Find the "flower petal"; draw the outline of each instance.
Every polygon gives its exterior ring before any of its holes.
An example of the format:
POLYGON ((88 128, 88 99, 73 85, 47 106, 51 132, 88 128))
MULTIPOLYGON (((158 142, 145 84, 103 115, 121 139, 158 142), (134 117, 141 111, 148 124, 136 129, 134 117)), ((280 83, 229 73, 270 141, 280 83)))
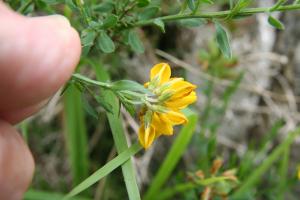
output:
POLYGON ((150 126, 145 129, 145 128, 144 124, 142 124, 139 130, 139 140, 142 146, 146 149, 150 147, 153 142, 155 138, 155 128, 152 126, 150 126))
POLYGON ((196 86, 186 81, 182 81, 184 80, 176 82, 170 86, 170 89, 174 91, 174 93, 172 97, 169 99, 171 100, 184 97, 185 96, 189 95, 192 91, 196 89, 196 86))
POLYGON ((173 133, 173 128, 172 124, 168 118, 165 115, 157 113, 154 113, 153 115, 152 124, 155 128, 156 134, 157 136, 162 135, 172 135, 173 133))
POLYGON ((174 125, 177 125, 186 123, 188 121, 186 117, 181 112, 177 111, 169 110, 171 111, 168 111, 167 113, 161 114, 166 116, 165 117, 174 125))
POLYGON ((172 109, 179 109, 179 110, 183 109, 189 105, 193 103, 197 100, 197 96, 195 92, 194 91, 189 94, 189 95, 182 98, 180 98, 173 100, 171 99, 165 102, 165 106, 172 109))
POLYGON ((170 78, 171 74, 171 70, 170 66, 166 63, 161 63, 154 65, 152 69, 151 68, 150 76, 150 80, 153 80, 154 78, 159 80, 158 84, 161 85, 163 83, 167 82, 170 78))

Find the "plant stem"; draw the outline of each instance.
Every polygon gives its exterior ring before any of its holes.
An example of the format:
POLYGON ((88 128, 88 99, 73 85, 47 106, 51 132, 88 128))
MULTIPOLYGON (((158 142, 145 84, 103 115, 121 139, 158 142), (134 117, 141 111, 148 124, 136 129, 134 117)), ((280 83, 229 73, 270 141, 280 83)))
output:
MULTIPOLYGON (((167 21, 173 21, 182 19, 199 18, 203 18, 212 19, 217 18, 221 19, 226 17, 231 14, 231 10, 225 10, 227 11, 208 12, 204 12, 200 14, 181 14, 171 15, 160 17, 138 22, 133 25, 134 27, 143 26, 150 24, 152 24, 155 20, 159 18, 160 20, 167 21)), ((234 16, 236 17, 240 17, 247 16, 259 13, 269 12, 272 7, 262 7, 258 8, 247 8, 240 11, 234 16)), ((300 9, 300 4, 291 4, 293 5, 280 6, 278 7, 274 10, 272 10, 273 12, 278 11, 284 11, 295 10, 300 9)))
POLYGON ((76 80, 77 81, 82 82, 93 85, 100 86, 104 88, 109 89, 111 88, 111 84, 109 83, 97 81, 90 79, 82 75, 76 73, 72 75, 72 78, 76 80))

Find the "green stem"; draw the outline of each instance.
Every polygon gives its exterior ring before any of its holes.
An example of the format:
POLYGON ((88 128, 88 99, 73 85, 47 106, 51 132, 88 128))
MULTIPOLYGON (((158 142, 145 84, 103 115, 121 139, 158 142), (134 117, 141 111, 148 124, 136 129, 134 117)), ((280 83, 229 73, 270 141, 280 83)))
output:
POLYGON ((89 84, 90 84, 103 87, 104 88, 109 89, 111 88, 111 84, 109 83, 97 81, 90 79, 82 75, 76 73, 72 75, 72 78, 77 81, 82 82, 89 84))
MULTIPOLYGON (((220 19, 225 18, 231 14, 231 10, 225 10, 227 11, 208 12, 204 12, 200 14, 193 14, 195 15, 187 14, 181 14, 171 15, 160 17, 159 18, 160 20, 167 21, 172 21, 184 19, 197 18, 204 18, 211 19, 218 18, 220 19)), ((262 7, 260 8, 250 8, 244 9, 239 12, 234 16, 239 17, 247 16, 259 13, 269 12, 272 7, 262 7)), ((300 4, 291 4, 293 5, 280 6, 273 10, 271 11, 284 11, 295 10, 300 9, 300 4)), ((147 20, 138 22, 133 25, 134 27, 143 26, 150 24, 152 24, 157 18, 147 20)))

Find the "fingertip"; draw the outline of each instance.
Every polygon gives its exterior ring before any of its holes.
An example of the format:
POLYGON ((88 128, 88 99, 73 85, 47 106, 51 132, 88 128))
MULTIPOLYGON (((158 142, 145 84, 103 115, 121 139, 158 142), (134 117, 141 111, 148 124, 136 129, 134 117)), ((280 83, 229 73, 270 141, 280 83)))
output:
POLYGON ((69 79, 79 61, 81 52, 81 44, 79 35, 75 29, 71 27, 69 21, 64 17, 57 14, 52 16, 17 19, 13 17, 7 18, 3 22, 7 24, 6 29, 1 29, 0 38, 4 42, 0 50, 0 113, 18 109, 36 104, 52 95, 57 90, 69 79))
POLYGON ((4 121, 0 121, 0 184, 0 199, 18 200, 22 199, 23 195, 28 188, 33 176, 34 170, 34 160, 27 146, 20 135, 11 125, 4 121))

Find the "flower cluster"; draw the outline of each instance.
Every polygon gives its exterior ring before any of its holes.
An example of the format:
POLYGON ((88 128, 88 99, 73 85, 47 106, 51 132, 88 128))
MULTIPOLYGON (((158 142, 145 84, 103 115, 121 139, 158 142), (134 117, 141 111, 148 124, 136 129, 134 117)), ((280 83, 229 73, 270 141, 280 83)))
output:
POLYGON ((145 83, 145 87, 149 89, 154 95, 154 98, 149 98, 148 101, 145 101, 145 105, 142 109, 140 113, 140 117, 141 125, 139 131, 139 140, 142 146, 146 149, 150 147, 154 140, 158 137, 162 135, 173 135, 173 126, 186 123, 187 119, 181 111, 183 109, 196 101, 197 97, 195 92, 196 86, 186 81, 182 78, 171 78, 171 70, 170 66, 166 63, 159 63, 154 66, 151 70, 150 75, 150 82, 145 83))

